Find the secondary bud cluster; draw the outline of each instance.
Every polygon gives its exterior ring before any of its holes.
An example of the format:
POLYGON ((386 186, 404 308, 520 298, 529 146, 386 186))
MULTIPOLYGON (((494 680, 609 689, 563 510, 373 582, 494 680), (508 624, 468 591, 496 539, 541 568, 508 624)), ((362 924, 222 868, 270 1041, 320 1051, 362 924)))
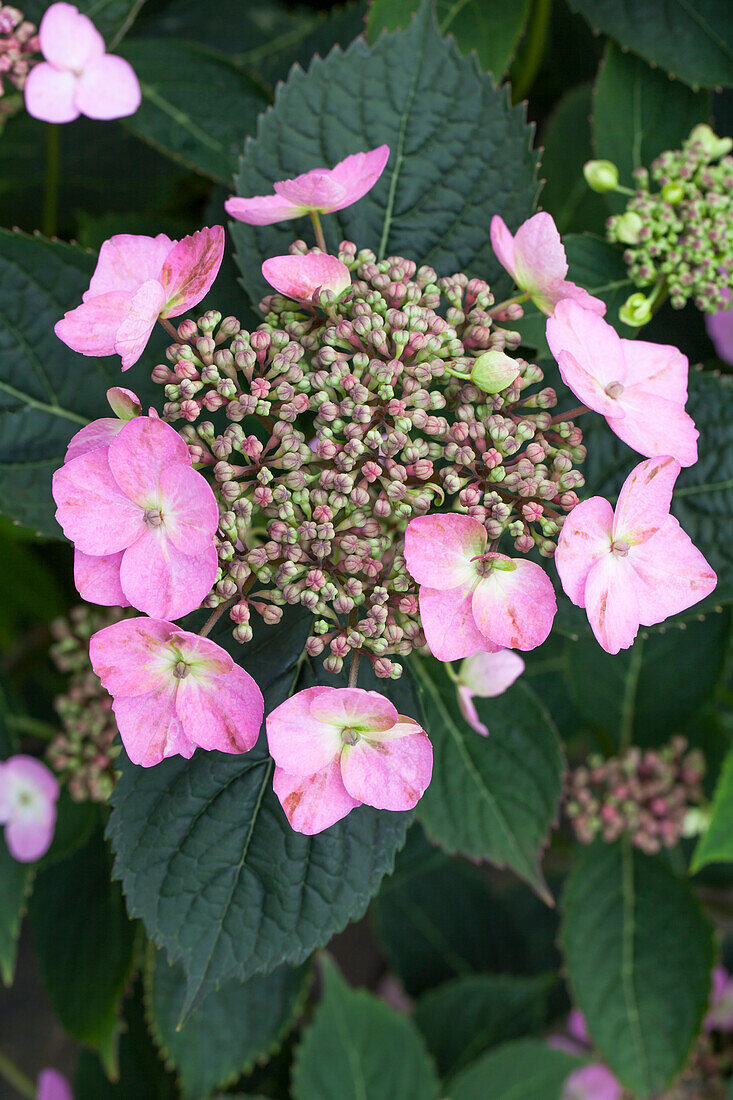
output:
POLYGON ((719 139, 708 126, 702 125, 694 128, 680 150, 664 152, 652 162, 650 173, 644 168, 635 170, 636 192, 623 214, 609 218, 607 225, 609 239, 626 245, 624 255, 632 280, 641 288, 664 282, 674 308, 681 308, 691 299, 701 311, 714 313, 727 307, 724 289, 733 287, 733 156, 729 155, 733 143, 728 139, 719 139), (650 179, 659 190, 650 191, 650 179))
MULTIPOLYGON (((252 612, 276 623, 285 604, 303 604, 315 617, 307 651, 314 657, 326 652, 325 669, 336 673, 354 650, 368 655, 378 676, 399 677, 402 667, 393 660, 424 644, 418 613, 417 586, 406 571, 402 541, 408 521, 444 505, 479 519, 494 544, 506 534, 517 551, 552 555, 563 517, 575 504, 583 477, 574 466, 586 457, 579 428, 548 411, 557 404, 554 390, 541 387, 543 371, 515 355, 509 372, 501 356, 483 364, 493 390, 502 371, 513 380, 497 392, 485 393, 470 376, 477 360, 489 350, 506 355, 519 347, 519 335, 497 323, 521 315, 521 307, 496 308, 488 284, 461 274, 439 279, 433 270, 396 256, 378 263, 373 253, 344 241, 338 255, 351 271, 352 287, 337 298, 323 291, 306 307, 275 294, 260 303, 266 320, 251 333, 216 312, 178 326, 179 341, 167 350, 168 363, 154 368, 153 379, 166 386, 165 419, 189 422, 179 428, 199 469, 209 469, 220 507, 219 577, 208 604, 229 601, 236 639, 248 641, 252 612)), ((306 246, 298 241, 290 251, 306 253, 306 246)))
POLYGON ((5 93, 4 80, 19 90, 23 89, 30 66, 31 56, 39 51, 39 46, 36 28, 34 24, 24 19, 22 12, 11 6, 1 5, 0 10, 0 97, 5 93))
POLYGON ((98 630, 128 616, 128 612, 118 608, 99 608, 83 605, 72 610, 68 618, 56 620, 51 628, 56 641, 49 652, 59 671, 70 674, 67 690, 55 699, 55 707, 64 728, 49 745, 47 756, 50 766, 61 776, 65 777, 71 797, 76 801, 106 801, 112 792, 115 782, 113 766, 119 750, 114 744, 117 728, 112 710, 112 700, 92 670, 89 654, 89 638, 98 630))
POLYGON ((704 760, 698 749, 689 751, 686 739, 677 735, 667 747, 657 750, 643 750, 632 746, 621 756, 604 760, 598 756, 590 756, 586 764, 567 773, 565 811, 580 843, 589 843, 599 837, 611 843, 626 833, 638 848, 652 855, 663 847, 673 847, 680 839, 688 810, 702 799, 701 781, 704 774, 704 760))

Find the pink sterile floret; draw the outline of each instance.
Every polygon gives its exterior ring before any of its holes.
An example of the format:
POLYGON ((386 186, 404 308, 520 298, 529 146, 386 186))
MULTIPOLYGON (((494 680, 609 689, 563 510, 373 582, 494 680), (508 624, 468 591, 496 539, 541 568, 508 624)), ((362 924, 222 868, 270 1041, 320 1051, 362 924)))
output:
POLYGON ((496 652, 478 652, 463 661, 458 674, 457 692, 460 709, 464 717, 471 727, 483 736, 488 736, 489 730, 481 721, 474 702, 475 697, 486 698, 495 697, 504 693, 522 673, 525 667, 523 659, 516 653, 507 649, 501 649, 496 652))
POLYGON ((20 862, 32 862, 43 856, 50 846, 54 833, 56 818, 56 805, 59 794, 59 785, 52 772, 40 761, 30 756, 18 754, 0 763, 0 824, 5 825, 5 839, 11 855, 20 862))
POLYGON ((697 429, 684 407, 687 399, 688 359, 673 346, 620 338, 611 325, 573 301, 561 301, 546 324, 547 341, 558 364, 563 381, 588 407, 604 415, 612 431, 636 451, 651 458, 664 453, 671 455, 683 466, 693 465, 697 460, 697 429))
POLYGON ((623 1091, 620 1083, 612 1073, 604 1064, 594 1063, 574 1071, 566 1080, 561 1100, 622 1100, 623 1091))
POLYGON ((311 253, 307 255, 287 255, 274 257, 265 261, 262 265, 262 275, 279 294, 309 304, 317 290, 327 290, 339 295, 351 285, 350 271, 343 262, 336 257, 321 253, 311 253))
POLYGON ((698 603, 713 591, 717 582, 715 573, 673 516, 669 514, 673 488, 681 466, 670 456, 645 460, 632 471, 624 483, 615 510, 607 500, 596 496, 578 504, 566 519, 559 537, 555 559, 564 591, 575 605, 585 607, 595 638, 608 653, 615 653, 632 645, 640 626, 651 626, 698 603))
POLYGON ((386 165, 389 155, 389 146, 383 145, 367 152, 360 152, 347 157, 331 169, 319 168, 274 184, 275 194, 249 198, 231 197, 225 203, 225 209, 233 218, 249 224, 264 225, 297 218, 309 213, 330 213, 344 208, 359 200, 376 184, 386 165))
POLYGON ((443 661, 452 661, 481 651, 496 652, 503 648, 530 650, 543 643, 548 636, 556 610, 556 599, 551 581, 540 566, 526 559, 511 559, 501 553, 487 552, 488 533, 477 519, 461 514, 448 513, 417 517, 408 524, 405 536, 405 557, 408 570, 420 586, 419 597, 420 616, 427 643, 434 656, 443 661))
POLYGON ((142 414, 141 402, 133 392, 122 387, 112 387, 107 392, 108 403, 115 413, 114 417, 100 418, 86 425, 72 437, 67 447, 64 459, 64 464, 83 454, 101 447, 107 447, 128 421, 142 414))
POLYGON ((733 1032, 733 978, 723 966, 717 966, 713 969, 712 978, 712 990, 710 1007, 704 1022, 706 1031, 733 1032))
POLYGON ((568 264, 562 241, 551 215, 541 212, 524 222, 513 237, 501 216, 495 215, 492 219, 490 232, 492 247, 499 262, 512 277, 519 288, 528 294, 540 310, 549 315, 561 299, 574 299, 583 306, 601 315, 606 311, 605 303, 566 279, 568 264))
POLYGON ((225 241, 223 226, 205 228, 176 242, 163 234, 153 237, 124 234, 114 236, 103 243, 95 271, 80 306, 66 313, 54 328, 56 335, 73 350, 89 356, 121 355, 123 370, 127 370, 141 357, 157 319, 178 316, 199 303, 211 287, 222 263, 225 241))
POLYGON ((43 1069, 38 1078, 36 1100, 74 1100, 71 1088, 66 1079, 57 1071, 53 1069, 43 1069))
POLYGON ((118 56, 106 54, 104 40, 90 19, 71 4, 61 2, 50 5, 42 18, 39 30, 39 44, 45 60, 32 68, 24 85, 26 110, 34 117, 51 123, 67 123, 82 115, 95 119, 110 120, 134 114, 140 105, 141 95, 139 82, 129 62, 118 56))
POLYGON ((726 288, 721 291, 728 302, 728 307, 714 314, 705 314, 705 321, 707 332, 714 345, 717 354, 727 365, 733 365, 733 304, 730 291, 726 288))
POLYGON ((86 600, 107 605, 132 606, 155 617, 177 619, 196 608, 211 589, 217 574, 218 559, 214 536, 218 523, 218 509, 212 489, 201 474, 193 470, 187 445, 171 426, 158 419, 140 416, 123 425, 109 444, 78 455, 53 474, 53 493, 57 506, 56 517, 65 534, 75 545, 75 579, 80 593, 86 600))
POLYGON ((429 784, 432 772, 433 749, 425 731, 411 718, 398 714, 392 703, 378 692, 361 689, 318 686, 301 691, 277 707, 267 718, 266 725, 270 753, 276 764, 272 785, 294 830, 310 835, 323 831, 362 803, 386 810, 408 810, 415 806, 429 784))
POLYGON ((252 677, 215 643, 156 618, 125 619, 95 633, 89 642, 92 667, 113 699, 113 711, 127 754, 133 763, 148 767, 177 754, 189 759, 197 747, 229 753, 242 753, 252 748, 258 737, 264 710, 263 695, 252 677))

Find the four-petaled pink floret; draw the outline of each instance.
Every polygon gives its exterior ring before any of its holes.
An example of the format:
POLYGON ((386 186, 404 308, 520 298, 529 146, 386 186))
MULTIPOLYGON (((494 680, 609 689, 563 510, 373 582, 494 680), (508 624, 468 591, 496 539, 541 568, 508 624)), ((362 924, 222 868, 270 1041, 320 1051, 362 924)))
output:
POLYGON ((530 650, 542 644, 549 634, 556 610, 556 599, 551 581, 540 566, 525 559, 511 559, 505 555, 487 550, 488 536, 484 525, 474 518, 462 514, 448 513, 423 516, 411 520, 405 532, 405 557, 408 571, 420 585, 419 602, 422 626, 430 651, 440 660, 451 661, 482 651, 495 652, 503 648, 530 650))
POLYGON ((674 484, 680 472, 680 465, 670 456, 644 460, 629 475, 622 488, 615 510, 605 498, 595 496, 578 504, 565 521, 558 542, 555 558, 563 589, 574 604, 584 607, 596 639, 609 654, 632 645, 640 626, 651 626, 694 605, 711 593, 717 582, 716 574, 669 511, 674 484))
POLYGON ((11 855, 20 862, 34 862, 43 856, 49 848, 53 838, 56 820, 56 805, 59 795, 59 785, 54 775, 42 762, 31 756, 20 754, 0 762, 0 824, 5 825, 5 839, 11 855))
POLYGON ((459 706, 464 717, 471 727, 483 736, 487 736, 489 732, 488 728, 480 719, 474 701, 474 697, 485 698, 495 697, 504 693, 524 671, 525 665, 524 660, 516 653, 508 649, 501 649, 495 652, 482 651, 466 658, 462 663, 458 673, 457 692, 459 706))
POLYGON ((269 749, 276 766, 272 785, 294 830, 310 835, 323 831, 363 803, 382 809, 399 811, 413 808, 429 785, 432 773, 433 749, 427 735, 415 720, 399 714, 393 704, 378 692, 355 688, 334 688, 318 685, 301 691, 277 707, 266 719, 269 749))
POLYGON ((73 350, 89 356, 121 355, 123 371, 140 359, 157 320, 178 316, 199 303, 211 288, 222 262, 225 240, 223 226, 202 229, 178 241, 173 241, 165 234, 152 237, 124 234, 114 236, 103 243, 95 271, 81 305, 67 313, 54 327, 55 334, 73 350))
POLYGON ((90 19, 71 4, 59 1, 47 9, 40 23, 39 44, 45 60, 31 69, 24 86, 26 108, 33 117, 52 123, 67 123, 82 115, 95 119, 110 120, 134 114, 140 105, 141 93, 139 82, 131 65, 123 58, 105 53, 105 41, 90 19))
POLYGON ((292 178, 274 183, 274 194, 249 198, 232 197, 225 201, 225 209, 233 218, 249 224, 266 225, 303 216, 311 213, 331 213, 342 209, 358 201, 376 184, 386 165, 390 151, 389 146, 383 145, 367 152, 359 152, 345 158, 331 169, 317 168, 292 178))
POLYGON ((214 642, 155 618, 134 618, 114 623, 91 636, 90 657, 93 669, 113 699, 113 711, 126 752, 133 763, 149 767, 174 754, 190 758, 197 747, 229 753, 242 753, 251 749, 257 740, 265 708, 262 694, 254 679, 214 642))
POLYGON ((321 253, 311 253, 306 255, 287 255, 274 257, 265 261, 262 265, 262 275, 279 294, 303 303, 310 303, 316 291, 329 291, 338 296, 351 285, 351 278, 349 270, 343 262, 336 257, 321 253))

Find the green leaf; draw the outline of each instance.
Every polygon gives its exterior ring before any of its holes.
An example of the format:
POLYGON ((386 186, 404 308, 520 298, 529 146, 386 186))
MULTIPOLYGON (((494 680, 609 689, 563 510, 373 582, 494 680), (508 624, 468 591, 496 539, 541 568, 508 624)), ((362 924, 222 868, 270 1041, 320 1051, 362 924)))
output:
POLYGON ((37 877, 31 907, 35 946, 45 987, 60 1022, 70 1035, 97 1048, 106 1067, 115 1066, 119 1007, 133 963, 134 926, 128 921, 120 888, 110 877, 110 859, 100 831, 85 846, 69 857, 40 872, 37 877))
MULTIPOLYGON (((374 188, 361 201, 325 219, 324 231, 331 248, 347 238, 382 255, 400 254, 434 266, 440 274, 462 270, 510 286, 490 247, 488 229, 491 214, 500 213, 514 230, 531 212, 536 194, 536 154, 529 149, 532 130, 525 124, 523 107, 510 107, 507 89, 495 90, 491 78, 480 72, 474 58, 461 58, 453 44, 440 38, 430 7, 424 4, 408 29, 383 35, 372 48, 358 38, 345 53, 335 48, 326 59, 314 58, 307 74, 295 67, 287 83, 278 89, 275 106, 261 117, 256 138, 247 142, 236 181, 238 195, 270 194, 274 182, 322 165, 331 166, 349 154, 387 143, 391 150, 389 165, 374 188)), ((244 287, 255 302, 268 290, 259 273, 263 257, 284 253, 298 235, 313 239, 308 221, 299 220, 274 226, 256 227, 237 222, 231 225, 244 287)))
POLYGON ((591 1035, 604 1060, 628 1090, 641 1099, 662 1091, 684 1062, 707 1007, 713 958, 713 936, 687 883, 676 878, 664 857, 648 857, 624 841, 613 845, 597 842, 577 854, 562 900, 563 919, 561 939, 573 1001, 584 1014, 591 1035))
POLYGON ((0 975, 5 986, 12 985, 14 977, 20 928, 26 905, 26 901, 32 887, 33 874, 31 865, 16 861, 9 853, 4 838, 0 838, 0 975))
POLYGON ((304 1002, 310 980, 310 968, 281 967, 264 976, 255 976, 245 983, 227 982, 209 996, 189 1017, 183 1027, 176 1029, 186 991, 186 976, 181 964, 168 965, 163 952, 150 952, 148 964, 148 1017, 156 1043, 170 1066, 175 1069, 182 1088, 183 1100, 197 1100, 234 1081, 272 1054, 282 1042, 304 1002))
POLYGON ((695 87, 699 85, 710 87, 733 85, 733 36, 731 32, 730 7, 726 0, 696 0, 693 5, 680 0, 646 0, 642 3, 634 3, 627 0, 569 0, 571 8, 583 14, 594 29, 609 34, 622 45, 695 87))
POLYGON ((39 863, 39 868, 43 869, 60 860, 64 860, 88 841, 95 828, 99 823, 100 817, 98 804, 91 802, 76 802, 70 796, 67 788, 62 788, 57 805, 57 819, 52 843, 48 851, 39 863))
POLYGON ((427 993, 417 1002, 413 1018, 436 1061, 441 1078, 451 1078, 490 1048, 540 1030, 545 1021, 547 995, 553 979, 548 977, 524 978, 513 975, 489 975, 478 974, 446 983, 427 993))
POLYGON ((565 1081, 571 1072, 582 1065, 581 1059, 550 1047, 542 1040, 524 1039, 509 1043, 490 1051, 481 1059, 454 1080, 451 1092, 451 1100, 540 1100, 561 1100, 565 1081))
POLYGON ((570 90, 558 103, 548 121, 542 136, 543 146, 541 172, 545 180, 541 195, 541 206, 552 215, 561 235, 571 230, 577 233, 586 231, 602 233, 608 212, 603 197, 590 190, 583 175, 583 165, 593 157, 590 120, 592 110, 590 85, 582 85, 570 90))
POLYGON ((489 860, 500 866, 508 865, 550 902, 539 860, 562 790, 563 758, 557 733, 546 711, 529 687, 518 683, 498 699, 476 700, 479 715, 491 733, 483 738, 468 725, 458 709, 456 689, 440 662, 415 657, 411 665, 422 689, 428 730, 434 745, 433 779, 417 810, 428 836, 448 852, 489 860))
MULTIPOLYGON (((145 0, 79 0, 75 7, 90 18, 106 40, 108 51, 112 51, 130 28, 145 0)), ((25 0, 23 7, 24 16, 38 25, 49 4, 44 0, 25 0)))
POLYGON ((123 52, 140 79, 143 101, 138 111, 125 124, 137 135, 178 162, 215 180, 230 185, 242 139, 254 131, 258 115, 268 103, 260 85, 225 54, 192 42, 166 39, 138 39, 127 43, 123 52))
POLYGON ((364 990, 351 990, 331 961, 325 958, 323 962, 324 995, 296 1053, 293 1070, 293 1100, 390 1100, 438 1100, 439 1084, 434 1067, 419 1033, 410 1021, 364 990))
POLYGON ((733 862, 733 750, 729 750, 717 782, 711 810, 711 818, 707 831, 701 836, 694 853, 691 866, 694 874, 710 863, 717 862, 733 862))
MULTIPOLYGON (((514 56, 519 39, 524 30, 531 5, 529 0, 520 0, 508 6, 500 0, 434 0, 440 35, 452 34, 461 52, 465 54, 475 51, 482 69, 493 74, 497 82, 508 69, 514 56)), ((421 0, 372 0, 367 23, 367 38, 370 43, 374 42, 383 30, 391 31, 408 26, 421 0)))

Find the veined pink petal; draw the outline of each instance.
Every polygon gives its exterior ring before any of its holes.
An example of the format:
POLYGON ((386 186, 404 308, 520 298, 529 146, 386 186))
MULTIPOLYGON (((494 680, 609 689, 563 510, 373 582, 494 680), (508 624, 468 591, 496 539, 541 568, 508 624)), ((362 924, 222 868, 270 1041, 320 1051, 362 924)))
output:
POLYGON ((574 301, 582 307, 602 317, 606 312, 606 304, 601 299, 597 298, 581 287, 570 281, 564 280, 558 280, 547 284, 534 293, 533 299, 539 308, 549 316, 553 313, 560 301, 568 299, 574 301))
POLYGON ((39 26, 39 44, 46 61, 50 62, 58 68, 78 72, 82 70, 91 59, 102 56, 105 51, 104 39, 92 22, 86 15, 81 14, 75 6, 64 2, 53 3, 46 11, 39 26))
POLYGON ((419 601, 420 617, 427 644, 433 656, 442 661, 450 661, 469 656, 480 650, 495 652, 502 647, 490 641, 480 632, 474 618, 472 603, 473 589, 469 586, 457 589, 442 590, 421 586, 419 590, 419 601))
POLYGON ((175 687, 176 681, 172 671, 176 662, 176 654, 171 645, 178 632, 172 623, 145 617, 121 620, 95 633, 90 640, 90 661, 104 688, 115 697, 131 697, 145 694, 170 686, 175 687))
POLYGON ((514 238, 514 268, 518 286, 532 294, 536 290, 540 290, 548 284, 564 278, 568 270, 567 259, 560 235, 551 215, 545 212, 539 212, 525 221, 519 228, 514 238))
MULTIPOLYGON (((341 755, 341 772, 344 785, 349 793, 361 802, 382 809, 399 811, 413 808, 429 785, 432 774, 433 752, 429 738, 415 721, 409 724, 415 731, 396 739, 382 740, 361 739, 354 745, 345 745, 341 755)), ((407 724, 403 717, 402 724, 407 724)))
POLYGON ((329 722, 319 721, 311 712, 311 706, 319 698, 337 690, 322 686, 305 689, 290 697, 272 711, 266 718, 266 727, 269 751, 276 764, 287 773, 289 780, 294 776, 306 776, 319 773, 340 755, 342 746, 341 729, 329 722))
POLYGON ((584 592, 586 612, 595 637, 605 651, 614 654, 632 645, 637 634, 640 623, 640 612, 634 584, 634 571, 629 556, 625 557, 612 553, 598 560, 589 572, 584 592))
POLYGON ((604 1064, 594 1063, 573 1071, 566 1080, 561 1100, 622 1100, 622 1088, 619 1082, 612 1073, 604 1064))
POLYGON ((115 343, 118 331, 131 309, 131 301, 126 293, 117 291, 102 294, 87 300, 73 310, 69 311, 54 325, 54 332, 59 339, 75 351, 88 356, 103 356, 112 354, 115 350, 115 343))
POLYGON ((579 607, 585 607, 584 593, 589 571, 598 560, 610 553, 613 536, 614 511, 609 502, 600 497, 592 497, 578 504, 566 518, 559 536, 554 560, 559 574, 563 589, 572 602, 579 607))
POLYGON ((471 727, 482 736, 489 736, 489 729, 480 719, 474 701, 474 695, 470 688, 458 683, 457 688, 457 694, 459 707, 464 718, 471 727))
POLYGON ((289 255, 274 257, 265 261, 262 266, 262 275, 279 294, 308 304, 317 290, 329 290, 338 296, 351 285, 350 271, 343 262, 336 257, 320 253, 311 253, 305 256, 289 255))
POLYGON ((143 283, 130 301, 129 310, 125 315, 116 333, 114 350, 121 356, 123 372, 136 363, 144 351, 150 336, 165 304, 166 292, 158 280, 149 280, 143 283))
POLYGON ((234 660, 223 648, 210 639, 179 628, 174 626, 170 644, 178 655, 191 669, 192 673, 204 684, 212 676, 228 674, 235 666, 234 660))
POLYGON ((291 826, 295 831, 308 835, 320 833, 344 817, 360 803, 347 792, 342 779, 339 761, 336 757, 332 762, 319 771, 309 775, 296 775, 288 773, 278 766, 274 768, 273 789, 281 804, 291 826))
POLYGON ((438 589, 449 589, 475 582, 477 576, 475 560, 485 552, 488 538, 484 525, 472 517, 457 513, 437 514, 415 517, 410 521, 405 532, 405 558, 408 570, 412 576, 419 584, 438 589))
POLYGON ((179 755, 189 760, 197 746, 185 735, 181 722, 175 712, 175 688, 173 679, 170 684, 161 689, 132 697, 128 696, 114 698, 113 709, 120 734, 128 756, 133 763, 150 768, 168 756, 179 755))
POLYGON ((121 563, 120 578, 122 589, 133 607, 155 618, 170 620, 179 619, 197 608, 213 587, 218 569, 218 555, 213 543, 203 554, 196 556, 185 554, 177 549, 161 528, 146 528, 140 538, 125 550, 121 563))
POLYGON ((512 559, 513 571, 495 569, 486 577, 481 579, 473 593, 472 604, 475 622, 482 634, 496 646, 525 650, 534 649, 545 641, 550 632, 557 607, 553 585, 545 572, 539 565, 525 559, 512 559))
POLYGON ((266 225, 303 216, 306 212, 302 208, 295 206, 288 200, 278 194, 248 198, 231 197, 225 201, 225 210, 232 217, 247 224, 266 225))
POLYGON ((57 68, 47 62, 41 62, 32 67, 27 77, 24 87, 25 108, 31 116, 42 121, 60 124, 75 120, 81 114, 76 103, 76 94, 77 78, 72 72, 57 68))
POLYGON ((251 675, 234 662, 229 671, 201 677, 195 669, 179 682, 176 700, 176 711, 186 735, 191 742, 207 750, 217 750, 228 753, 241 753, 250 750, 257 741, 265 707, 262 693, 251 675))
POLYGON ((86 555, 76 548, 74 555, 74 582, 79 595, 87 602, 105 606, 116 606, 125 607, 130 605, 122 590, 120 580, 120 569, 123 551, 111 555, 95 556, 86 555))
POLYGON ((88 289, 83 296, 83 301, 111 292, 125 292, 131 299, 143 283, 152 279, 158 279, 164 262, 174 243, 166 234, 159 234, 155 237, 127 234, 117 234, 102 243, 97 264, 88 289))
POLYGON ((498 215, 494 215, 491 220, 490 233, 492 248, 499 262, 516 282, 516 272, 514 254, 514 238, 503 219, 498 215))
POLYGON ((70 1086, 64 1077, 54 1069, 43 1069, 39 1075, 37 1085, 37 1095, 36 1100, 74 1100, 70 1086))
POLYGON ((498 696, 504 693, 524 671, 525 663, 520 655, 508 649, 503 649, 495 653, 479 652, 464 660, 459 671, 459 682, 474 695, 485 698, 498 696))
POLYGON ((206 552, 213 543, 213 537, 219 522, 219 512, 216 499, 210 485, 200 473, 181 463, 175 463, 162 471, 159 482, 160 501, 166 536, 181 553, 197 557, 206 552))
POLYGON ((124 425, 124 421, 114 418, 101 418, 86 425, 72 437, 67 448, 64 459, 64 463, 71 461, 75 458, 101 447, 108 447, 124 425))
POLYGON ((124 425, 109 448, 108 461, 117 484, 123 493, 143 507, 149 507, 156 501, 163 472, 173 466, 182 464, 190 467, 191 461, 187 445, 175 429, 163 421, 147 417, 138 417, 124 425))
POLYGON ((387 698, 378 692, 357 688, 333 688, 325 692, 313 697, 310 703, 310 714, 316 721, 331 724, 341 729, 350 728, 360 731, 370 731, 376 735, 381 731, 385 731, 394 726, 398 719, 396 708, 387 698))
POLYGON ((559 362, 561 353, 569 353, 575 360, 603 389, 615 382, 625 384, 627 373, 626 360, 620 338, 614 329, 598 315, 570 299, 565 299, 559 302, 546 324, 546 337, 554 358, 559 362))
POLYGON ((352 154, 334 166, 331 172, 331 178, 345 189, 344 199, 339 199, 337 205, 328 205, 327 212, 333 212, 344 208, 359 200, 374 186, 381 176, 389 160, 390 148, 386 143, 369 151, 352 154))
POLYGON ((605 388, 580 364, 572 353, 565 351, 561 351, 557 358, 558 367, 563 381, 577 398, 590 408, 610 418, 623 419, 625 412, 619 401, 605 392, 605 388))
MULTIPOLYGON (((640 543, 653 536, 668 517, 674 486, 680 471, 680 465, 668 455, 657 458, 650 458, 638 464, 627 477, 622 488, 616 505, 612 538, 626 540, 635 544, 640 543)), ((576 509, 570 516, 575 516, 576 509)))
POLYGON ((639 387, 641 391, 684 405, 687 399, 689 364, 687 357, 674 346, 658 344, 639 340, 622 339, 621 341, 627 366, 627 386, 639 387))
POLYGON ((305 210, 314 210, 323 212, 338 209, 337 204, 346 197, 346 188, 334 180, 329 170, 315 169, 294 178, 276 182, 274 188, 276 194, 285 199, 295 207, 305 210))
POLYGON ((175 243, 163 265, 160 280, 166 292, 166 304, 161 314, 165 317, 177 316, 196 305, 205 297, 215 280, 220 268, 224 253, 225 235, 222 225, 201 229, 175 243))
POLYGON ((81 113, 92 119, 109 120, 130 116, 138 110, 141 102, 141 91, 138 79, 131 65, 122 57, 105 54, 86 63, 76 85, 76 105, 81 113))
POLYGON ((95 555, 114 554, 128 546, 139 536, 143 528, 143 515, 139 507, 129 500, 120 489, 112 474, 105 449, 98 449, 82 455, 57 470, 53 475, 52 490, 57 506, 56 517, 67 538, 85 553, 95 555))
POLYGON ((699 434, 692 419, 682 405, 643 391, 640 386, 627 387, 619 398, 618 404, 625 414, 621 420, 607 416, 609 426, 619 438, 640 453, 651 457, 661 453, 670 454, 684 467, 695 465, 698 457, 697 442, 699 434))
POLYGON ((674 517, 668 516, 654 536, 644 543, 631 547, 628 557, 636 577, 635 590, 639 608, 639 618, 642 625, 651 626, 683 611, 701 601, 716 588, 717 577, 702 554, 695 546, 674 517))

